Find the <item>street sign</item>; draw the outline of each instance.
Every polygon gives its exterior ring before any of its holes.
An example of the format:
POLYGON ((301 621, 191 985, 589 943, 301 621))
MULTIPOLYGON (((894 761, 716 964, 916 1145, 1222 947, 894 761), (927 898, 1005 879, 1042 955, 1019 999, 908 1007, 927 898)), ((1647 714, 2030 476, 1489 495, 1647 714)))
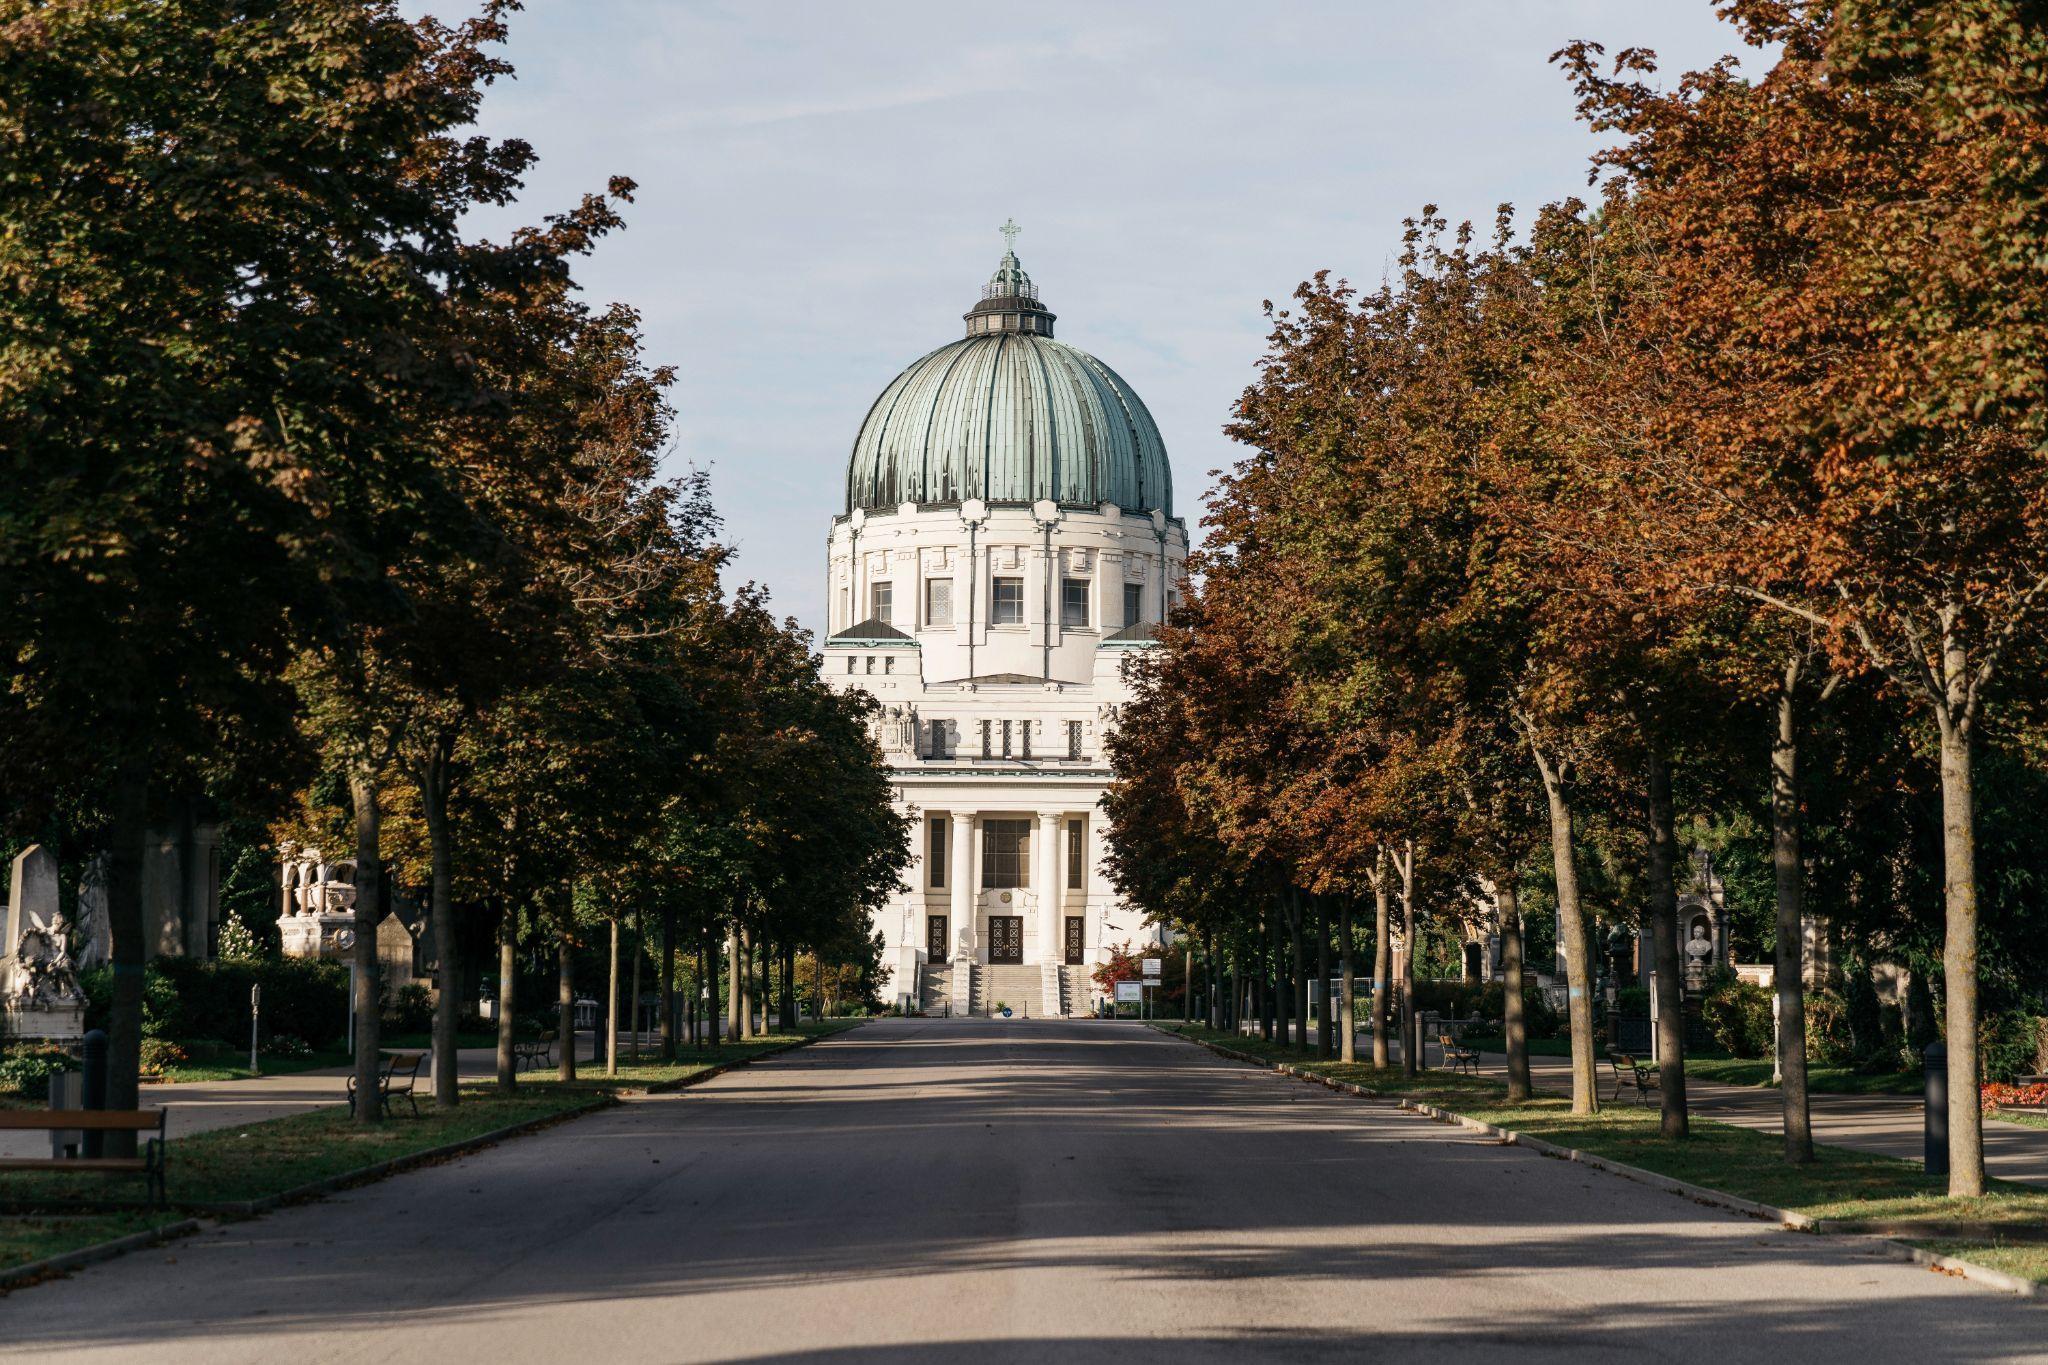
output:
POLYGON ((1162 960, 1158 958, 1147 958, 1142 960, 1143 975, 1147 980, 1155 981, 1161 977, 1162 967, 1162 960))
POLYGON ((1142 1003, 1144 987, 1140 981, 1120 981, 1115 983, 1115 998, 1117 1003, 1142 1003))

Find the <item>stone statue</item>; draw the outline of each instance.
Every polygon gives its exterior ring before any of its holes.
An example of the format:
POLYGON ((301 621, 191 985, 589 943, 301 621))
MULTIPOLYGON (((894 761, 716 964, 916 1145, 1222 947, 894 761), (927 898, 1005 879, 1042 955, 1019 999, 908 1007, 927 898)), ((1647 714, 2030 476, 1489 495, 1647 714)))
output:
POLYGON ((82 1035, 84 999, 71 952, 71 924, 60 908, 57 862, 48 849, 38 844, 27 848, 13 861, 5 938, 6 1031, 15 1037, 65 1040, 82 1035))

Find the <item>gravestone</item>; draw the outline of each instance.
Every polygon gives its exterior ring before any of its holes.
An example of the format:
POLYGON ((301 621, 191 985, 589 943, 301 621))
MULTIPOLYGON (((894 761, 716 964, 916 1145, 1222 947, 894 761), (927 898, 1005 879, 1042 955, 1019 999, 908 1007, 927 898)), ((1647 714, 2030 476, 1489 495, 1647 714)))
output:
POLYGON ((10 1037, 67 1041, 83 1036, 84 1000, 71 955, 71 927, 61 910, 57 861, 46 848, 38 844, 25 849, 13 862, 0 969, 0 992, 4 992, 6 1032, 10 1037))

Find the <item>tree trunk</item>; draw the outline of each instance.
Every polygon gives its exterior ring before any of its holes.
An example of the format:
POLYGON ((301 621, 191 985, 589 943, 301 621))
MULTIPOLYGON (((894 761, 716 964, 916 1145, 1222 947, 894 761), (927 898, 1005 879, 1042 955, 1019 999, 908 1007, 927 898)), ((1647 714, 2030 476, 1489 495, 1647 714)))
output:
MULTIPOLYGON (((1949 1195, 1972 1198, 1985 1192, 1980 1103, 1980 1062, 1977 1043, 1978 1001, 1978 917, 1974 843, 1973 726, 1968 715, 1957 717, 1951 708, 1939 710, 1946 924, 1943 958, 1946 1034, 1950 1168, 1949 1195)), ((1952 660, 1948 675, 1953 679, 1960 670, 1952 660)))
POLYGON ((1676 857, 1675 824, 1669 763, 1653 737, 1647 761, 1648 883, 1645 916, 1649 922, 1658 1003, 1659 1085, 1661 1100, 1661 1132, 1668 1140, 1688 1137, 1689 1125, 1685 1077, 1683 993, 1679 963, 1677 891, 1674 879, 1676 857))
POLYGON ((1593 1042, 1592 1003, 1588 986, 1585 931, 1576 868, 1574 817, 1564 790, 1561 774, 1531 735, 1530 748, 1544 787, 1549 818, 1558 908, 1558 934, 1566 961, 1568 1016, 1572 1069, 1572 1112, 1577 1115, 1598 1112, 1598 1095, 1593 1042))
POLYGON ((1803 972, 1803 866, 1796 702, 1801 660, 1796 653, 1788 662, 1777 700, 1777 732, 1771 756, 1772 851, 1776 898, 1774 980, 1779 1026, 1776 1042, 1783 1114, 1784 1155, 1792 1165, 1813 1161, 1807 1067, 1803 972))
POLYGON ((614 1078, 617 1074, 618 1009, 620 990, 620 925, 615 913, 609 920, 609 935, 607 997, 605 1013, 606 1033, 604 1044, 606 1075, 614 1078))
POLYGON ((1508 1100, 1512 1102, 1524 1102, 1531 1098, 1532 1091, 1526 1028, 1524 993, 1524 946, 1517 891, 1512 882, 1504 876, 1495 882, 1495 900, 1500 927, 1502 957, 1504 1028, 1507 1063, 1508 1100))
POLYGON ((745 985, 746 973, 742 965, 740 930, 736 923, 728 932, 726 943, 726 969, 728 998, 725 1022, 728 1026, 728 1035, 735 1043, 741 1039, 741 1012, 746 992, 745 985))
POLYGON ((1312 898, 1315 910, 1316 948, 1318 977, 1316 992, 1319 999, 1317 1014, 1317 1054, 1320 1059, 1329 1060, 1333 1051, 1333 1020, 1328 986, 1331 979, 1329 920, 1327 903, 1321 895, 1312 898))
POLYGON ((358 1095, 354 1117, 357 1124, 370 1125, 382 1121, 380 1046, 381 1000, 377 938, 381 885, 381 817, 378 788, 374 774, 359 770, 349 777, 355 825, 355 903, 353 960, 356 968, 354 1071, 358 1095))
POLYGON ((497 1086, 501 1093, 512 1093, 516 1088, 515 1019, 516 964, 518 911, 508 899, 502 910, 498 933, 498 983, 496 1013, 497 1054, 496 1058, 497 1086))
POLYGON ((1379 869, 1373 880, 1375 903, 1375 946, 1373 970, 1372 1035, 1372 1065, 1383 1070, 1390 1065, 1389 1034, 1391 1026, 1390 996, 1391 958, 1391 920, 1384 850, 1379 857, 1379 869))
POLYGON ((1213 930, 1205 935, 1203 955, 1205 966, 1205 1024, 1211 1031, 1218 1031, 1222 1026, 1222 981, 1219 971, 1215 936, 1213 930))
MULTIPOLYGON (((143 867, 148 795, 147 783, 138 768, 125 764, 114 780, 107 885, 112 987, 108 1034, 107 1107, 118 1110, 138 1110, 147 949, 143 867)), ((137 1134, 111 1131, 104 1136, 101 1151, 108 1157, 133 1158, 137 1152, 137 1134)), ((13 952, 18 945, 0 945, 0 951, 13 952)))
POLYGON ((795 951, 793 946, 786 943, 781 948, 780 963, 779 1010, 784 1031, 794 1033, 798 1024, 795 987, 795 951))
POLYGON ((700 941, 700 953, 702 958, 705 984, 703 988, 708 994, 703 1003, 704 1025, 714 1051, 719 1046, 721 993, 720 975, 714 951, 715 930, 707 924, 700 941))
POLYGON ((676 1039, 674 1035, 676 913, 672 907, 664 907, 661 913, 659 990, 661 1016, 658 1035, 660 1058, 665 1061, 673 1061, 676 1055, 676 1039))
POLYGON ((1261 1011, 1263 1040, 1269 1044, 1285 1037, 1280 1032, 1282 1025, 1279 984, 1279 957, 1278 946, 1280 938, 1276 917, 1268 910, 1269 923, 1262 927, 1259 937, 1263 940, 1259 954, 1263 971, 1261 1011))
POLYGON ((1311 1045, 1309 1033, 1309 995, 1306 956, 1306 917, 1300 893, 1290 890, 1287 899, 1287 921, 1290 953, 1289 962, 1294 1020, 1294 1048, 1306 1054, 1311 1045))
POLYGON ((1342 995, 1341 1009, 1338 1016, 1340 1060, 1348 1065, 1356 1062, 1356 1017, 1354 1004, 1356 979, 1353 922, 1354 904, 1350 894, 1346 893, 1339 906, 1338 953, 1342 995))
POLYGON ((452 736, 445 730, 435 736, 417 773, 418 793, 430 843, 430 884, 429 917, 436 957, 436 994, 432 1023, 431 1046, 434 1099, 438 1108, 453 1108, 459 1103, 459 1063, 457 1053, 459 1014, 459 979, 452 905, 452 837, 448 817, 452 736))
POLYGON ((640 1037, 641 1009, 641 972, 645 941, 644 930, 644 911, 636 902, 634 913, 634 937, 628 1013, 630 1020, 630 1060, 637 1065, 641 1058, 640 1037))
POLYGON ((558 1080, 571 1083, 576 1079, 575 1002, 571 929, 566 923, 557 934, 558 992, 558 1032, 561 1042, 558 1064, 558 1080))
POLYGON ((1414 851, 1412 841, 1396 861, 1402 880, 1402 947, 1399 957, 1399 990, 1403 1074, 1410 1077, 1418 1075, 1422 1065, 1423 1046, 1417 1031, 1418 1016, 1414 998, 1415 918, 1414 909, 1414 851))

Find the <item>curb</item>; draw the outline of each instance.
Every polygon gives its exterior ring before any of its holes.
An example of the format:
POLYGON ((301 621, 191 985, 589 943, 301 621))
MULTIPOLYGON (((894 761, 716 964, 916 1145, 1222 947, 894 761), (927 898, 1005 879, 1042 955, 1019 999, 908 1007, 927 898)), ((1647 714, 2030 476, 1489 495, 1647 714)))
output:
POLYGON ((45 1278, 189 1234, 198 1230, 201 1224, 198 1218, 188 1218, 177 1222, 31 1262, 0 1272, 0 1294, 45 1278))
MULTIPOLYGON (((2048 1286, 1961 1258, 1937 1253, 1896 1239, 1903 1231, 1895 1228, 1889 1235, 1752 1201, 1506 1129, 1435 1106, 1409 1100, 1272 1061, 1153 1025, 1156 1031, 1230 1059, 1358 1097, 1385 1100, 1402 1109, 1465 1128, 1545 1156, 1585 1165, 1712 1207, 1718 1207, 1797 1230, 1823 1235, 1860 1238, 1892 1259, 1915 1263, 2027 1299, 2048 1298, 2048 1286)), ((1938 1225, 1916 1235, 1939 1239, 1944 1231, 1938 1225)))

